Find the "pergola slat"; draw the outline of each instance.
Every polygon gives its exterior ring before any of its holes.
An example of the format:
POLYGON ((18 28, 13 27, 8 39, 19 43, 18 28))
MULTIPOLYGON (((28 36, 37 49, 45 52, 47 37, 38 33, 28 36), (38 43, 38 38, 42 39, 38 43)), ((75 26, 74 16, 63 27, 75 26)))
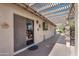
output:
POLYGON ((71 7, 71 3, 37 3, 33 5, 29 4, 32 6, 29 6, 40 14, 48 19, 52 19, 51 20, 56 17, 62 17, 60 18, 66 17, 67 18, 71 7))

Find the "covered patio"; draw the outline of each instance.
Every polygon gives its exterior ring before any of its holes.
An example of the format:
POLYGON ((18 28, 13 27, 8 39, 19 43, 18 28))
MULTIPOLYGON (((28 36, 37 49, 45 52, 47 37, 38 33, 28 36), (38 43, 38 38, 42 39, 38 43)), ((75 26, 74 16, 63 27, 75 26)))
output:
MULTIPOLYGON (((57 34, 58 30, 55 35, 56 37, 51 38, 51 41, 50 39, 42 42, 42 43, 37 44, 39 47, 40 48, 34 51, 31 51, 27 50, 19 54, 16 55, 20 55, 35 56, 48 56, 46 55, 53 56, 66 56, 75 55, 75 51, 74 48, 75 50, 74 46, 72 47, 73 44, 75 44, 73 40, 71 41, 70 31, 70 27, 69 22, 72 18, 73 21, 75 18, 74 19, 75 15, 75 4, 69 3, 27 3, 22 5, 26 5, 29 9, 30 8, 35 11, 36 14, 40 14, 37 16, 42 16, 46 18, 44 19, 47 19, 52 22, 54 22, 54 25, 55 23, 57 27, 62 24, 64 26, 65 30, 65 32, 61 33, 59 33, 59 35, 57 34), (49 46, 46 48, 44 47, 49 46), (58 35, 58 37, 56 36, 58 35), (53 39, 55 40, 52 40, 53 39), (43 46, 44 45, 46 46, 43 46), (49 51, 51 52, 48 52, 49 51)), ((73 35, 75 36, 74 33, 73 35)), ((21 5, 20 3, 19 5, 21 5)))
POLYGON ((76 32, 75 29, 76 25, 75 24, 77 17, 77 11, 78 13, 77 8, 77 3, 16 3, 12 4, 0 4, 0 9, 1 7, 0 14, 1 18, 0 19, 1 22, 0 23, 1 24, 0 27, 0 40, 1 38, 0 43, 0 53, 4 53, 0 55, 23 56, 73 56, 71 55, 75 56, 76 54, 76 48, 75 48, 77 45, 75 35, 76 35, 75 32, 76 32), (29 48, 35 48, 34 46, 38 47, 34 50, 30 50, 29 48))

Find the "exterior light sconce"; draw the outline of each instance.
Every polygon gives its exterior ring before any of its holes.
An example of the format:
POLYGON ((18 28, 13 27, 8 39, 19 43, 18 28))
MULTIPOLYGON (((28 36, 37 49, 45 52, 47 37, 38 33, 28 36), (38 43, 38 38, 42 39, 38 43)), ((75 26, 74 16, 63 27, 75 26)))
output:
POLYGON ((39 28, 41 28, 41 25, 39 23, 39 28))
POLYGON ((37 19, 36 23, 38 24, 39 22, 37 19))

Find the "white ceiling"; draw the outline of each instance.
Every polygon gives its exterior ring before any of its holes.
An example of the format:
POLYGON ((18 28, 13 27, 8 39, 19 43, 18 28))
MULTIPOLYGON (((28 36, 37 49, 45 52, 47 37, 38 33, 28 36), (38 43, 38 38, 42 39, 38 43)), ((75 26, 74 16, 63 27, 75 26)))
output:
POLYGON ((66 19, 68 16, 68 15, 71 5, 70 3, 26 3, 26 5, 27 5, 36 11, 40 14, 47 18, 51 21, 57 25, 57 24, 61 23, 65 24, 66 23, 66 19))

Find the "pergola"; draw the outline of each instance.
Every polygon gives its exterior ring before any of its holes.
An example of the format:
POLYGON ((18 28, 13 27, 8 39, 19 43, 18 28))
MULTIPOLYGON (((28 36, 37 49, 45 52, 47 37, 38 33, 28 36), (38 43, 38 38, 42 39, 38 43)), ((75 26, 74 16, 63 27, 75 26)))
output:
POLYGON ((66 23, 66 19, 67 19, 70 12, 71 6, 73 4, 69 3, 25 3, 25 5, 27 5, 38 13, 40 14, 49 20, 55 23, 56 25, 60 23, 65 24, 66 23))
MULTIPOLYGON (((75 13, 74 15, 75 10, 73 2, 72 4, 70 3, 27 3, 24 5, 27 5, 38 13, 40 14, 52 22, 57 25, 62 24, 66 27, 66 34, 65 32, 66 35, 64 36, 67 36, 66 43, 67 46, 71 45, 70 44, 70 27, 68 23, 66 23, 70 21, 67 21, 73 18, 74 20, 74 17, 75 13)), ((73 35, 74 35, 74 34, 73 33, 73 35)))

